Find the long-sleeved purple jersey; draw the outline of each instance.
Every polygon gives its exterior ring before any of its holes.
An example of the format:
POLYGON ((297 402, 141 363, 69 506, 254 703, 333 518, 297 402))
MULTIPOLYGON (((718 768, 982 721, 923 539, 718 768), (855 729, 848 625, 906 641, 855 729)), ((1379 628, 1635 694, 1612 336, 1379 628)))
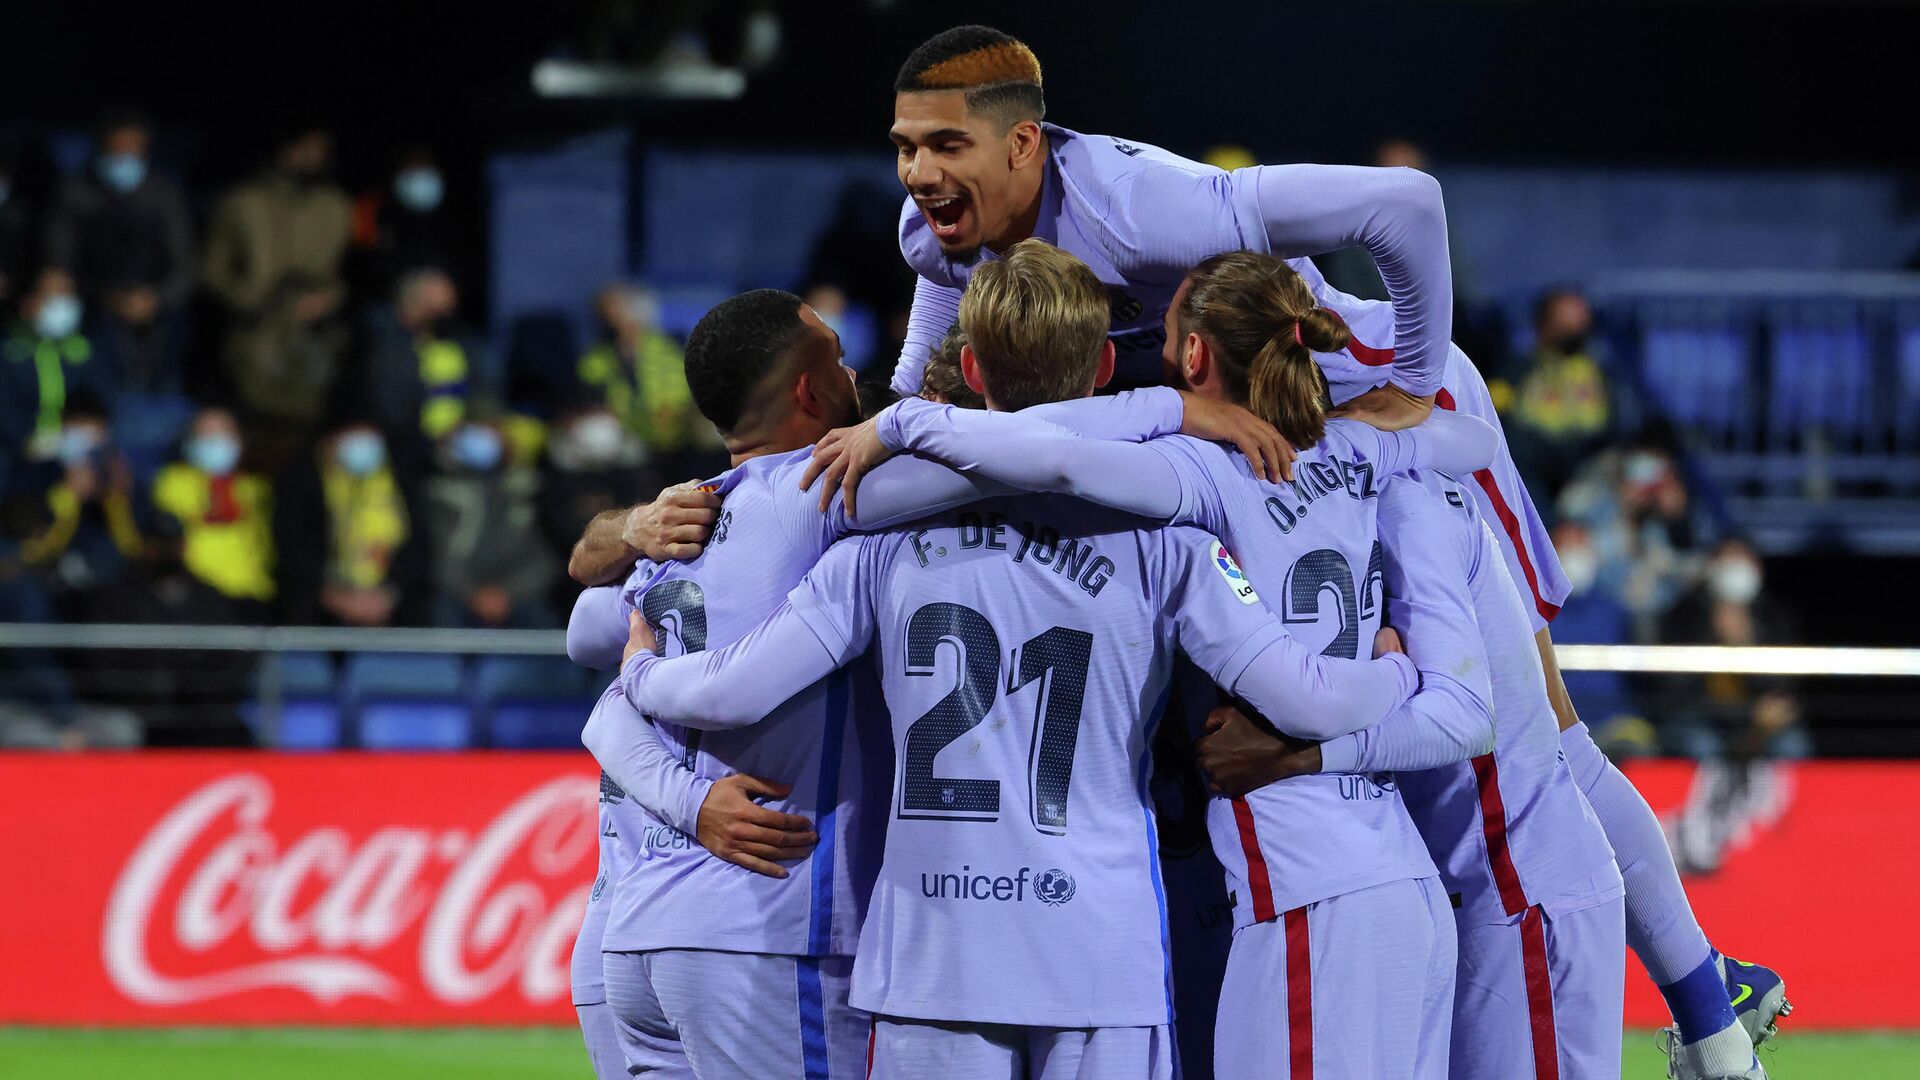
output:
POLYGON ((828 553, 769 621, 721 652, 667 659, 639 653, 622 672, 629 699, 640 709, 708 729, 750 723, 792 686, 807 684, 872 647, 891 719, 895 762, 884 858, 857 953, 852 1002, 875 1013, 940 1020, 1064 1027, 1157 1025, 1169 1022, 1164 914, 1148 788, 1148 746, 1177 646, 1218 682, 1263 708, 1286 711, 1335 735, 1377 722, 1413 693, 1418 677, 1403 655, 1369 661, 1322 657, 1293 640, 1267 611, 1224 546, 1194 529, 1140 527, 1140 519, 1060 496, 1030 495, 983 501, 894 532, 844 541, 828 553))
POLYGON ((1506 570, 1495 541, 1464 485, 1431 470, 1391 483, 1379 502, 1391 622, 1406 633, 1410 650, 1450 641, 1471 651, 1485 681, 1491 676, 1494 745, 1468 758, 1440 724, 1405 724, 1399 715, 1370 730, 1327 742, 1321 750, 1327 770, 1396 770, 1400 789, 1464 921, 1476 924, 1503 923, 1537 904, 1552 918, 1612 900, 1625 891, 1607 837, 1560 755, 1559 730, 1521 595, 1506 570), (1477 629, 1473 639, 1459 642, 1455 629, 1463 617, 1477 629))
MULTIPOLYGON (((1077 438, 1021 415, 997 416, 903 401, 881 419, 882 440, 1016 486, 1062 492, 1171 522, 1195 524, 1225 538, 1294 635, 1331 655, 1354 657, 1368 652, 1381 621, 1381 556, 1375 529, 1376 500, 1392 474, 1437 462, 1467 470, 1487 463, 1498 440, 1489 426, 1473 418, 1441 415, 1409 432, 1381 432, 1351 421, 1330 421, 1325 438, 1295 461, 1295 483, 1277 486, 1255 478, 1243 459, 1218 445, 1179 436, 1133 445, 1077 438)), ((1208 825, 1232 895, 1237 926, 1275 918, 1281 912, 1345 892, 1435 872, 1390 776, 1323 774, 1268 786, 1241 799, 1212 801, 1208 825)), ((1452 657, 1435 648, 1416 658, 1426 679, 1420 707, 1464 730, 1488 724, 1484 679, 1460 681, 1452 657)), ((1210 703, 1203 680, 1183 678, 1176 708, 1192 726, 1210 703)), ((1328 735, 1283 710, 1268 716, 1291 735, 1319 739, 1328 735)), ((1470 626, 1451 636, 1472 637, 1470 626)))
MULTIPOLYGON (((1323 300, 1352 299, 1331 288, 1305 257, 1349 246, 1363 246, 1376 259, 1393 304, 1401 346, 1397 356, 1354 352, 1321 358, 1330 378, 1360 374, 1337 370, 1342 365, 1393 364, 1395 381, 1417 395, 1437 388, 1451 332, 1452 286, 1443 206, 1437 182, 1416 170, 1313 165, 1256 166, 1227 172, 1145 144, 1045 125, 1048 150, 1034 235, 1080 257, 1109 289, 1120 382, 1160 383, 1159 349, 1164 342, 1163 317, 1180 282, 1195 264, 1216 253, 1244 248, 1288 257, 1323 300)), ((918 392, 924 362, 958 314, 959 297, 979 260, 997 257, 983 248, 968 261, 943 252, 915 203, 906 199, 900 221, 900 247, 909 266, 919 275, 907 338, 892 383, 902 395, 918 392)))
MULTIPOLYGON (((1435 393, 1438 409, 1476 417, 1493 427, 1499 437, 1499 448, 1491 464, 1468 471, 1442 466, 1431 466, 1472 481, 1466 487, 1495 536, 1514 581, 1524 591, 1530 623, 1536 632, 1550 624, 1570 590, 1546 527, 1535 508, 1514 463, 1486 383, 1470 359, 1458 346, 1447 346, 1441 381, 1435 393)), ((1374 364, 1394 361, 1395 312, 1386 302, 1359 300, 1336 293, 1321 296, 1321 302, 1337 311, 1353 333, 1353 343, 1338 356, 1361 357, 1359 364, 1340 363, 1334 354, 1314 354, 1328 376, 1332 400, 1341 403, 1380 384, 1381 378, 1374 364)))
MULTIPOLYGON (((681 947, 737 949, 796 955, 851 954, 873 868, 870 847, 848 810, 858 796, 864 764, 850 722, 879 714, 871 677, 851 672, 836 675, 781 705, 782 721, 710 739, 644 718, 618 694, 600 700, 582 737, 603 766, 600 877, 583 931, 597 934, 591 951, 681 947), (699 809, 714 779, 743 772, 795 785, 779 808, 814 818, 822 844, 783 881, 763 877, 712 857, 693 840, 699 809), (827 757, 838 752, 838 773, 827 757)), ((715 480, 724 504, 709 547, 697 560, 660 566, 642 562, 621 587, 585 590, 569 623, 569 654, 589 668, 616 668, 627 637, 627 613, 638 609, 682 651, 728 645, 775 608, 833 541, 853 529, 837 501, 826 516, 815 509, 816 495, 799 489, 809 450, 752 459, 715 480)), ((1002 489, 927 461, 904 458, 877 468, 862 487, 863 523, 879 527, 1002 489)), ((1180 398, 1171 390, 1149 390, 1090 401, 1064 418, 1091 435, 1119 439, 1177 432, 1183 418, 1180 398)), ((595 965, 582 963, 575 981, 595 974, 595 965)))

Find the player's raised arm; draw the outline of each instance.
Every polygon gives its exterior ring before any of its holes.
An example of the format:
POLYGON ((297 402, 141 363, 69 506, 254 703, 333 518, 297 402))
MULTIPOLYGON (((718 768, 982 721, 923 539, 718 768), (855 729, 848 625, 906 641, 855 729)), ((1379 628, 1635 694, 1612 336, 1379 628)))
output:
POLYGON ((862 563, 867 538, 852 538, 835 545, 795 588, 785 603, 755 629, 723 649, 663 659, 638 634, 620 671, 625 698, 638 710, 694 729, 719 730, 753 725, 793 695, 863 653, 873 633, 866 575, 862 563))
POLYGON ((1460 520, 1449 516, 1433 494, 1409 479, 1387 483, 1379 501, 1379 526, 1384 552, 1389 621, 1402 633, 1409 656, 1420 671, 1421 689, 1405 705, 1379 724, 1330 741, 1321 746, 1322 772, 1361 772, 1426 769, 1466 760, 1493 749, 1494 739, 1489 661, 1474 612, 1469 583, 1473 554, 1464 541, 1460 520))
POLYGON ((1320 655, 1289 636, 1277 618, 1264 606, 1247 577, 1221 543, 1198 529, 1179 527, 1167 530, 1163 539, 1168 612, 1174 620, 1179 646, 1222 687, 1248 701, 1291 737, 1314 740, 1327 740, 1378 723, 1417 692, 1420 677, 1410 659, 1395 652, 1371 661, 1320 655))
POLYGON ((903 397, 919 394, 922 384, 922 374, 928 358, 938 347, 943 337, 958 317, 962 290, 918 277, 916 282, 906 335, 891 381, 892 390, 903 397))
POLYGON ((1393 383, 1415 397, 1431 397, 1440 387, 1451 334, 1453 296, 1445 212, 1439 184, 1430 176, 1415 169, 1300 164, 1256 166, 1230 172, 1231 197, 1239 214, 1243 241, 1283 257, 1304 257, 1352 246, 1362 246, 1375 260, 1394 307, 1396 352, 1393 383))

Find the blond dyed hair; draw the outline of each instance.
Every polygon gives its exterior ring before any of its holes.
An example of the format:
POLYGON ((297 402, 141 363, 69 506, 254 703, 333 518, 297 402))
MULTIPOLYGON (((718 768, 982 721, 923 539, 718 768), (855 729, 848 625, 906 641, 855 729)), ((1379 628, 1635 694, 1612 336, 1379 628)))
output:
POLYGON ((960 304, 960 325, 978 363, 987 395, 1000 410, 1019 410, 1033 405, 1083 396, 1091 390, 1097 374, 1110 320, 1110 304, 1105 290, 1091 269, 1076 257, 1039 239, 1026 239, 1010 247, 1001 259, 985 261, 975 272, 960 304))

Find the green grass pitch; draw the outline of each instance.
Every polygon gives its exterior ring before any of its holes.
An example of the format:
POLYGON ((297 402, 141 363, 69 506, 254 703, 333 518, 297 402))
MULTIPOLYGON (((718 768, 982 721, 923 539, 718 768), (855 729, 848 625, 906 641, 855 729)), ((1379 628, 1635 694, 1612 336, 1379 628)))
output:
MULTIPOLYGON (((392 1030, 358 1029, 258 1029, 73 1030, 34 1028, 0 1028, 0 1080, 431 1080, 592 1080, 577 1032, 565 1028, 392 1030)), ((1920 1076, 1920 1033, 1798 1034, 1788 1030, 1763 1058, 1774 1080, 1906 1080, 1920 1076)), ((1659 1080, 1665 1076, 1664 1060, 1649 1032, 1632 1032, 1626 1038, 1625 1080, 1659 1080)))

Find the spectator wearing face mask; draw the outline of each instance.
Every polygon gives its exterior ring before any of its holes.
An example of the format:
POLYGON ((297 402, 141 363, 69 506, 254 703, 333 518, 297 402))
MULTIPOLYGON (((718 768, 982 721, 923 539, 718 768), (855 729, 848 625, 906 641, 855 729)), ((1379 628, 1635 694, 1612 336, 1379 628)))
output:
POLYGON ((549 589, 561 575, 561 566, 540 530, 537 506, 540 475, 510 452, 505 435, 487 409, 478 409, 443 439, 439 447, 440 469, 429 482, 431 562, 438 603, 437 622, 450 626, 545 628, 559 625, 548 602, 549 589))
MULTIPOLYGON (((552 551, 566 554, 596 514, 650 500, 670 482, 669 476, 653 467, 637 440, 604 405, 592 404, 567 413, 555 425, 546 449, 539 499, 541 526, 552 551)), ((578 587, 564 578, 554 583, 569 606, 578 587)))
POLYGON ((228 316, 221 357, 252 446, 275 465, 285 463, 324 417, 350 338, 340 310, 348 296, 341 270, 350 238, 351 206, 346 194, 330 179, 332 141, 324 127, 299 127, 276 146, 270 167, 224 194, 215 208, 203 257, 203 279, 228 316))
POLYGON ((1544 294, 1535 306, 1535 348, 1511 375, 1510 403, 1505 411, 1505 426, 1515 459, 1526 476, 1529 489, 1554 498, 1584 463, 1616 433, 1616 397, 1597 343, 1593 339, 1594 318, 1590 304, 1580 292, 1561 288, 1544 294))
POLYGON ((469 400, 489 396, 485 360, 479 342, 456 321, 460 295, 451 277, 441 269, 417 268, 400 276, 390 302, 370 312, 366 322, 364 369, 358 381, 359 393, 370 405, 389 447, 394 464, 409 485, 423 481, 432 469, 434 448, 466 420, 469 400))
POLYGON ((83 326, 84 305, 74 289, 71 277, 57 268, 40 272, 31 291, 21 298, 16 317, 0 350, 0 447, 0 472, 8 489, 36 488, 53 476, 60 449, 64 415, 68 402, 88 393, 94 400, 110 403, 113 384, 109 364, 83 326))
MULTIPOLYGON (((1811 742, 1801 722, 1801 710, 1792 679, 1719 673, 1673 678, 1667 689, 1673 709, 1665 734, 1670 750, 1700 759, 1800 758, 1811 754, 1811 742)), ((1745 540, 1730 537, 1714 547, 1700 582, 1663 621, 1661 639, 1664 643, 1733 646, 1788 645, 1798 641, 1791 612, 1766 591, 1762 560, 1745 540)))
POLYGON ((709 426, 694 409, 685 376, 684 355, 678 343, 658 327, 657 300, 650 291, 634 285, 616 284, 605 287, 595 301, 602 338, 578 360, 575 398, 603 406, 617 416, 645 453, 669 476, 695 475, 705 463, 703 451, 715 445, 709 426))
POLYGON ((390 626, 423 624, 428 599, 423 511, 390 463, 386 441, 368 414, 350 412, 323 435, 313 453, 286 469, 277 482, 273 522, 282 622, 304 625, 390 626))
POLYGON ((174 181, 151 168, 149 125, 136 114, 111 114, 98 126, 95 153, 86 171, 59 184, 49 208, 45 244, 48 263, 70 272, 84 301, 96 314, 100 333, 112 335, 122 388, 140 391, 177 391, 180 383, 179 358, 180 315, 196 277, 191 223, 183 193, 174 181))
POLYGON ((36 569, 51 590, 57 613, 65 620, 82 621, 90 617, 92 601, 102 592, 119 584, 145 552, 145 541, 135 512, 133 471, 113 444, 106 414, 98 399, 82 393, 68 402, 58 440, 59 479, 46 491, 44 527, 21 547, 22 561, 36 569))
POLYGON ((264 622, 267 604, 275 595, 271 481, 241 467, 244 456, 241 429, 231 411, 212 406, 197 413, 183 442, 181 459, 163 468, 153 482, 153 501, 165 528, 178 538, 180 562, 194 579, 238 605, 234 617, 264 622))
POLYGON ((1670 451, 1655 441, 1608 451, 1594 458, 1563 492, 1558 503, 1559 517, 1585 525, 1598 558, 1598 585, 1634 615, 1634 637, 1640 641, 1654 638, 1660 621, 1698 576, 1702 550, 1713 528, 1711 520, 1698 508, 1670 451))
POLYGON ((357 289, 363 296, 388 297, 401 276, 409 271, 430 267, 448 271, 458 282, 476 281, 477 268, 473 266, 449 201, 447 176, 433 150, 418 144, 401 152, 386 183, 363 193, 354 203, 354 272, 357 289))

